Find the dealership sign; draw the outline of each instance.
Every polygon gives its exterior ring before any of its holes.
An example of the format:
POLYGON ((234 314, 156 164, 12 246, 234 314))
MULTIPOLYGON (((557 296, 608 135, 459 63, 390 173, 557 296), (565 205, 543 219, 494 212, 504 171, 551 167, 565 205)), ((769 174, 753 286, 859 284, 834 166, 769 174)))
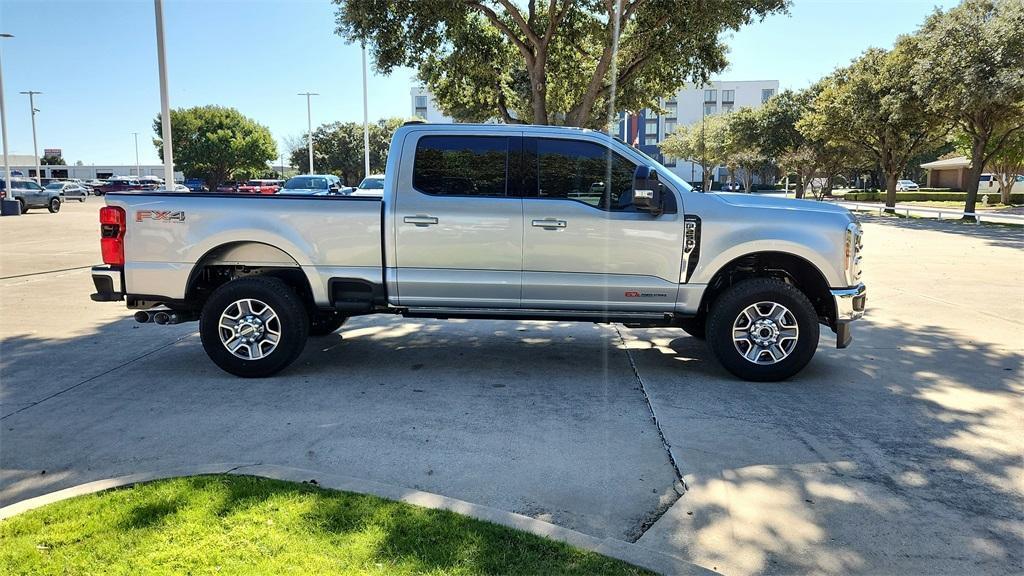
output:
POLYGON ((45 148, 44 151, 44 156, 53 156, 62 157, 62 149, 52 148, 45 148))

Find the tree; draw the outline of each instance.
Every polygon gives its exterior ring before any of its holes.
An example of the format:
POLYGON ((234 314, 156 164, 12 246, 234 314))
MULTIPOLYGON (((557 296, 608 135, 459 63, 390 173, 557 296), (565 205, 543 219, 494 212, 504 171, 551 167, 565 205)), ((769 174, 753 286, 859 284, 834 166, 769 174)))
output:
POLYGON ((942 118, 929 113, 906 79, 906 70, 913 65, 906 41, 902 41, 891 51, 872 48, 866 51, 849 66, 838 70, 821 82, 821 89, 797 124, 797 128, 808 138, 823 143, 820 152, 840 164, 843 158, 833 158, 847 149, 860 150, 875 159, 884 174, 886 186, 886 206, 891 210, 895 206, 897 181, 903 174, 912 158, 923 152, 940 146, 949 128, 942 118))
POLYGON ((796 198, 802 198, 816 171, 817 156, 811 146, 806 135, 797 128, 797 123, 807 111, 820 86, 815 85, 806 89, 798 91, 786 90, 769 99, 757 112, 757 124, 759 135, 758 149, 771 161, 787 172, 796 175, 796 198))
POLYGON ((40 158, 40 165, 65 165, 65 160, 61 156, 57 155, 45 155, 40 158))
MULTIPOLYGON (((1016 184, 1016 174, 1024 174, 1024 129, 1012 133, 1011 137, 1005 142, 1000 150, 991 156, 984 169, 993 173, 993 177, 1000 183, 1000 202, 1005 205, 1011 203, 1011 195, 1016 184)), ((964 132, 958 132, 953 139, 957 150, 962 154, 969 154, 972 146, 972 138, 964 132)))
POLYGON ((754 173, 760 169, 767 163, 767 159, 760 149, 760 135, 758 129, 758 114, 754 109, 745 107, 728 114, 727 153, 726 163, 730 168, 730 172, 740 171, 742 176, 744 189, 748 192, 752 191, 754 173))
POLYGON ((719 114, 706 117, 703 121, 679 128, 671 135, 662 141, 659 146, 664 155, 698 162, 702 170, 704 191, 710 191, 714 168, 726 162, 729 152, 729 135, 727 114, 719 114))
POLYGON ((937 11, 928 17, 910 44, 913 66, 911 76, 914 80, 917 93, 925 102, 929 111, 945 118, 970 137, 970 155, 965 212, 973 213, 976 205, 979 178, 985 167, 1024 126, 1024 36, 1024 3, 1019 0, 967 0, 947 12, 937 11))
POLYGON ((500 118, 509 123, 560 124, 598 128, 607 124, 609 102, 614 96, 614 111, 635 110, 656 106, 658 97, 675 91, 689 79, 705 82, 710 74, 724 70, 727 52, 719 34, 786 8, 788 0, 681 0, 677 2, 655 2, 647 0, 558 0, 518 2, 511 0, 422 0, 398 2, 371 0, 335 0, 337 33, 348 41, 370 46, 378 72, 388 74, 397 66, 414 66, 443 111, 461 122, 500 118))
MULTIPOLYGON (((347 185, 355 186, 365 177, 363 127, 361 123, 349 122, 336 122, 319 126, 314 132, 314 166, 317 172, 337 174, 347 185)), ((384 173, 391 140, 394 131, 406 121, 401 118, 389 118, 369 125, 370 157, 370 165, 371 173, 384 173)), ((292 164, 298 167, 303 174, 309 171, 308 153, 304 136, 296 147, 293 142, 290 158, 292 164)))
MULTIPOLYGON (((275 143, 269 130, 232 108, 216 106, 203 106, 171 110, 172 140, 176 166, 188 176, 202 178, 212 190, 222 182, 265 172, 268 168, 268 163, 277 156, 275 143)), ((153 141, 159 156, 163 155, 163 138, 161 120, 159 113, 153 123, 156 136, 153 141)))

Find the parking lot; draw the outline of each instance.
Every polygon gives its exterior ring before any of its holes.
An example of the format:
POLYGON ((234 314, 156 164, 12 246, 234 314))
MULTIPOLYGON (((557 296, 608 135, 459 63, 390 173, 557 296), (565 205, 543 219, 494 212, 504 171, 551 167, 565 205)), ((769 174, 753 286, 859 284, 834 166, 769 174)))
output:
POLYGON ((1024 228, 865 216, 865 280, 869 287, 868 317, 855 325, 853 347, 835 351, 832 331, 824 329, 818 354, 806 370, 787 383, 761 384, 737 381, 717 365, 702 343, 679 330, 549 322, 411 320, 397 317, 357 317, 331 337, 312 339, 297 364, 273 379, 245 380, 227 376, 206 359, 193 323, 175 326, 137 325, 122 304, 93 304, 88 266, 100 261, 96 211, 103 199, 93 198, 53 214, 42 211, 0 220, 0 374, 0 505, 93 480, 132 473, 227 462, 287 465, 419 489, 532 516, 597 536, 628 540, 727 574, 814 572, 997 574, 1024 571, 1024 363, 1024 228))

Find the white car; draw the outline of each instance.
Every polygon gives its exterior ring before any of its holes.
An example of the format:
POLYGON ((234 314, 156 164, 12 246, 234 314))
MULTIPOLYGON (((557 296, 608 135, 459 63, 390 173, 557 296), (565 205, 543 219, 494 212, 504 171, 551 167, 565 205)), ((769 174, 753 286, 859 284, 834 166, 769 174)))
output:
POLYGON ((898 180, 896 186, 896 191, 913 191, 915 192, 920 190, 920 186, 916 183, 910 180, 898 180))
POLYGON ((86 187, 77 183, 69 181, 59 181, 48 184, 45 188, 48 190, 56 190, 63 199, 76 199, 80 202, 84 202, 90 193, 86 187))
POLYGON ((376 197, 382 197, 384 192, 384 175, 369 175, 348 195, 353 196, 376 197))

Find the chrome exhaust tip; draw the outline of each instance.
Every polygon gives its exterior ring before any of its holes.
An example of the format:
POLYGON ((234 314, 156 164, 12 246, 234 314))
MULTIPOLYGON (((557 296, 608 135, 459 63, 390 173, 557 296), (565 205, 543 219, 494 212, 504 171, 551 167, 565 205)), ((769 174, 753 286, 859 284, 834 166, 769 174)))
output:
POLYGON ((171 320, 171 316, 169 313, 161 311, 154 314, 153 317, 153 321, 160 325, 164 325, 168 324, 171 320))
POLYGON ((148 323, 154 320, 153 316, 150 312, 146 311, 137 311, 134 315, 134 319, 139 323, 148 323))

